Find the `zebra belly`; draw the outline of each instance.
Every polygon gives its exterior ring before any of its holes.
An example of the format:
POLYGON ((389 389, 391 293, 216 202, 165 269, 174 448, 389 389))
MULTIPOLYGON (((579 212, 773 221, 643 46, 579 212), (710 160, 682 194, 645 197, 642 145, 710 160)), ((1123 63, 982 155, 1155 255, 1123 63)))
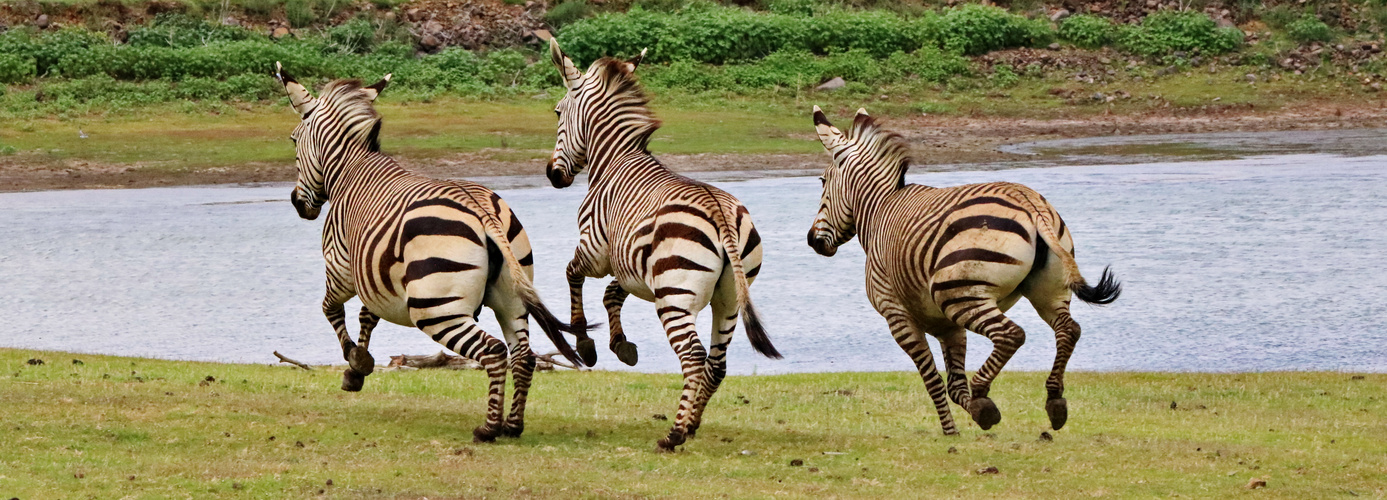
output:
MULTIPOLYGON (((369 298, 361 296, 362 304, 372 312, 386 321, 403 326, 413 327, 415 323, 411 320, 405 297, 393 296, 376 296, 369 298)), ((399 285, 402 290, 403 285, 399 285)))

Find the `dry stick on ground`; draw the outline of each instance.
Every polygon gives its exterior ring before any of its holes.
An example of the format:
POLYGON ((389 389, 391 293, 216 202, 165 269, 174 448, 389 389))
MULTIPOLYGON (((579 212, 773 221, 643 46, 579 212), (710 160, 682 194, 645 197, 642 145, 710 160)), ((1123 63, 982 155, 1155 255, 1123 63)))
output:
MULTIPOLYGON (((473 360, 459 356, 452 355, 444 350, 432 355, 406 355, 392 356, 388 367, 407 367, 420 369, 433 368, 460 369, 483 369, 480 364, 473 360)), ((556 366, 577 370, 582 370, 582 368, 557 359, 555 353, 537 355, 536 371, 545 371, 552 370, 556 366)))
POLYGON ((272 352, 280 361, 280 362, 287 363, 294 365, 305 370, 311 371, 312 369, 309 365, 285 356, 281 354, 277 351, 272 352))

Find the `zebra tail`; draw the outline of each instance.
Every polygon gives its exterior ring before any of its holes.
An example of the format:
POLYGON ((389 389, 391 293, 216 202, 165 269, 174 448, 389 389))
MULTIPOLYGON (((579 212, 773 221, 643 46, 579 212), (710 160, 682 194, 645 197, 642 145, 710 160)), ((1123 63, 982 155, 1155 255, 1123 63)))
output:
POLYGON ((528 313, 538 324, 562 355, 577 366, 587 366, 562 334, 566 332, 572 333, 573 327, 557 318, 543 303, 534 287, 533 283, 516 257, 499 220, 493 212, 486 209, 464 188, 466 198, 480 214, 485 214, 481 218, 487 235, 497 246, 505 261, 514 285, 528 313))
POLYGON ((1113 303, 1120 295, 1122 287, 1109 266, 1105 268, 1097 286, 1090 286, 1082 276, 1074 256, 1071 252, 1065 250, 1050 217, 1054 210, 1042 211, 1030 197, 1022 194, 1021 198, 1031 205, 1039 236, 1044 239, 1053 253, 1059 257, 1065 270, 1067 286, 1080 299, 1091 304, 1102 305, 1113 303))
POLYGON ((784 358, 773 345, 752 304, 749 291, 749 285, 741 258, 737 235, 725 216, 726 212, 721 201, 714 197, 716 205, 714 213, 717 218, 718 229, 734 273, 738 305, 747 336, 754 350, 764 356, 773 359, 784 358))

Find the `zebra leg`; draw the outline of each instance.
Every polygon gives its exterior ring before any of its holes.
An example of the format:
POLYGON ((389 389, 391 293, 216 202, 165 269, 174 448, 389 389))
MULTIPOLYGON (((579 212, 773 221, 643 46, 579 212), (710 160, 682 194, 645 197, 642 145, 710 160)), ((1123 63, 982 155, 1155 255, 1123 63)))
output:
POLYGON ((583 362, 588 366, 596 365, 597 357, 594 341, 587 335, 587 324, 583 307, 582 290, 586 276, 581 270, 580 260, 576 257, 569 264, 566 271, 570 290, 572 316, 571 320, 572 330, 577 338, 575 348, 583 362))
POLYGON ((681 294, 656 300, 657 311, 664 326, 671 345, 679 358, 684 381, 674 425, 667 436, 657 442, 658 451, 673 451, 675 447, 685 443, 692 418, 694 402, 702 388, 707 354, 698 337, 695 328, 695 322, 698 311, 693 307, 695 294, 681 294))
POLYGON ((629 366, 636 366, 638 359, 638 353, 637 346, 626 339, 621 323, 620 316, 623 305, 629 293, 622 288, 618 280, 614 279, 606 289, 604 296, 604 306, 608 314, 610 338, 609 347, 611 351, 617 355, 618 359, 629 366))
POLYGON ((522 314, 510 321, 505 321, 497 315, 509 348, 509 363, 513 385, 511 410, 501 431, 505 437, 519 437, 524 431, 524 414, 529 390, 536 362, 536 358, 531 349, 528 328, 528 318, 522 314))
POLYGON ((971 384, 972 400, 967 409, 973 418, 984 431, 1001 421, 1001 415, 994 402, 988 397, 992 382, 1012 356, 1025 343, 1025 332, 999 309, 995 303, 988 303, 975 314, 971 316, 965 325, 967 329, 988 337, 994 344, 992 352, 981 368, 975 373, 971 384))
POLYGON ((502 431, 502 420, 508 355, 505 344, 483 331, 470 314, 451 314, 447 315, 420 315, 415 317, 415 324, 436 341, 459 355, 481 363, 489 378, 486 422, 473 430, 475 442, 492 442, 502 431))
POLYGON ((1050 308, 1036 308, 1040 315, 1055 331, 1057 352, 1051 374, 1046 382, 1047 395, 1046 410, 1053 429, 1058 430, 1064 426, 1067 420, 1067 402, 1064 398, 1064 377, 1067 364, 1080 337, 1081 330, 1079 325, 1070 317, 1068 300, 1067 299, 1050 308))
POLYGON ((945 382, 937 370, 932 352, 926 339, 920 333, 906 312, 897 310, 889 310, 883 314, 886 318, 893 337, 901 348, 909 355, 916 365, 917 369, 936 408, 944 435, 955 435, 959 433, 948 403, 945 382))
POLYGON ((379 323, 380 317, 371 312, 367 307, 362 306, 359 316, 360 328, 358 336, 358 345, 350 349, 346 356, 350 369, 363 376, 370 375, 375 367, 375 362, 368 349, 373 330, 379 323))
POLYGON ((325 315, 333 327, 341 346, 344 358, 349 362, 349 367, 344 370, 341 389, 350 392, 356 392, 361 390, 364 384, 364 378, 369 372, 365 373, 355 370, 350 364, 354 352, 361 352, 360 348, 352 340, 346 327, 344 303, 348 300, 329 294, 324 300, 322 308, 325 315))
POLYGON ((736 301, 735 288, 730 287, 719 287, 712 305, 713 322, 708 355, 705 364, 705 377, 693 409, 693 417, 687 433, 689 437, 695 436, 698 429, 705 409, 711 398, 715 394, 726 375, 726 354, 736 328, 739 313, 736 301), (723 292, 726 297, 719 301, 719 292, 723 292))
POLYGON ((965 408, 969 407, 972 398, 965 370, 967 331, 960 326, 951 331, 934 336, 940 341, 943 351, 947 376, 947 383, 948 395, 953 402, 965 408))

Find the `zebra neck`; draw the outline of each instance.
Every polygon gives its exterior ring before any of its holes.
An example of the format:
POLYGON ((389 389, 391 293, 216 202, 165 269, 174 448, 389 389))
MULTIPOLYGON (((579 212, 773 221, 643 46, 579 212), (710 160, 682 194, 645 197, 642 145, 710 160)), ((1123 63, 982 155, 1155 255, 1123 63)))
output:
POLYGON ((340 163, 326 172, 325 184, 330 200, 340 199, 346 195, 346 191, 353 189, 352 185, 392 176, 406 172, 391 158, 379 153, 363 151, 346 153, 340 163))
POLYGON ((883 202, 898 191, 894 183, 887 185, 867 179, 863 179, 854 186, 847 195, 847 202, 853 214, 853 218, 860 245, 866 250, 874 243, 872 237, 879 222, 888 222, 876 220, 883 202))
POLYGON ((667 170, 655 157, 643 149, 629 149, 617 155, 607 155, 602 159, 594 158, 589 173, 589 185, 593 186, 625 178, 630 178, 632 172, 648 172, 656 170, 667 170))

